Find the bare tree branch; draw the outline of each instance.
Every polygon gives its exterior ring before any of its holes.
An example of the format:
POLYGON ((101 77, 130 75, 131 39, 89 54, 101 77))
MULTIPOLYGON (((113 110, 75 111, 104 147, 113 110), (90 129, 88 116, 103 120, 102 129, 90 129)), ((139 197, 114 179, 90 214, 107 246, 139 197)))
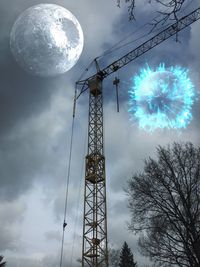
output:
MULTIPOLYGON (((128 3, 128 8, 129 18, 130 20, 134 20, 135 18, 134 14, 135 8, 135 1, 137 0, 124 0, 127 5, 128 3)), ((121 5, 121 0, 117 0, 117 4, 119 8, 121 5)))
MULTIPOLYGON (((159 25, 165 25, 167 21, 171 20, 174 21, 178 21, 178 12, 182 9, 183 5, 186 1, 187 0, 154 0, 154 2, 156 2, 162 6, 166 7, 164 11, 157 11, 160 15, 161 13, 161 18, 159 19, 154 19, 153 23, 151 23, 152 27, 152 31, 159 25)), ((135 8, 137 1, 138 0, 124 0, 125 3, 128 4, 128 11, 130 21, 135 19, 135 8)), ((117 4, 119 8, 120 7, 122 0, 117 0, 117 4)), ((149 0, 149 3, 152 3, 152 0, 149 0)))
POLYGON ((129 182, 127 192, 129 199, 129 207, 131 214, 131 222, 128 228, 133 232, 141 234, 139 241, 140 247, 144 255, 151 257, 160 266, 166 266, 195 267, 200 266, 200 148, 195 148, 191 143, 181 144, 176 143, 171 147, 164 148, 159 146, 157 150, 158 159, 156 160, 150 158, 145 161, 145 167, 143 173, 135 175, 129 182))
MULTIPOLYGON (((178 17, 178 13, 182 8, 183 5, 186 0, 172 0, 168 1, 162 0, 157 0, 155 1, 164 6, 165 6, 166 10, 167 11, 158 11, 159 14, 161 14, 161 19, 154 19, 154 21, 155 22, 151 23, 152 27, 151 31, 152 31, 160 25, 164 26, 167 22, 168 21, 175 21, 177 22, 179 18, 178 17)), ((178 32, 176 35, 176 42, 178 42, 178 32)))

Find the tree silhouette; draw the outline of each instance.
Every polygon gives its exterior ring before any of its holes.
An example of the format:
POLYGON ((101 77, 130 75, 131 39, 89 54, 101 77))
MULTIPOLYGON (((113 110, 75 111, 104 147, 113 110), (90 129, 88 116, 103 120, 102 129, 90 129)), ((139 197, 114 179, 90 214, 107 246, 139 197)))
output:
POLYGON ((138 265, 134 262, 133 255, 130 248, 129 248, 127 243, 125 241, 124 243, 121 250, 119 263, 119 267, 135 267, 138 265))
POLYGON ((3 259, 4 257, 0 255, 0 267, 4 267, 5 266, 6 262, 3 261, 3 259))
POLYGON ((165 147, 158 146, 157 151, 158 160, 150 158, 146 160, 144 170, 142 173, 134 175, 129 182, 127 191, 129 198, 129 208, 131 212, 131 222, 129 228, 136 233, 140 233, 139 245, 144 255, 148 256, 161 266, 200 267, 200 147, 195 148, 193 144, 189 143, 181 144, 175 143, 171 146, 165 147))
MULTIPOLYGON (((153 1, 164 6, 165 7, 165 11, 159 11, 159 12, 162 16, 162 18, 158 21, 155 20, 153 26, 156 27, 159 23, 164 24, 168 19, 172 20, 176 20, 178 19, 177 15, 178 13, 182 8, 182 7, 186 1, 187 0, 149 0, 149 3, 153 2, 153 1)), ((139 0, 124 0, 125 2, 128 6, 129 19, 131 20, 135 19, 135 13, 134 15, 135 10, 135 6, 137 2, 137 1, 141 1, 139 0)), ((121 1, 123 0, 117 0, 117 3, 120 8, 121 1)))

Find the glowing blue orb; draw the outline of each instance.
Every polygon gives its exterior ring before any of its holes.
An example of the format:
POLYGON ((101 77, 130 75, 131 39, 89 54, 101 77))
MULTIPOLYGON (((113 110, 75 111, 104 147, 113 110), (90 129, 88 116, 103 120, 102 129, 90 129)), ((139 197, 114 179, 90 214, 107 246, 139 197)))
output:
POLYGON ((148 66, 140 70, 140 73, 133 78, 133 84, 129 92, 130 96, 130 106, 129 111, 139 123, 139 127, 146 130, 152 131, 158 128, 178 129, 185 128, 189 124, 192 119, 192 115, 191 111, 195 96, 194 87, 188 75, 188 70, 179 66, 166 68, 165 64, 161 64, 154 70, 148 66))

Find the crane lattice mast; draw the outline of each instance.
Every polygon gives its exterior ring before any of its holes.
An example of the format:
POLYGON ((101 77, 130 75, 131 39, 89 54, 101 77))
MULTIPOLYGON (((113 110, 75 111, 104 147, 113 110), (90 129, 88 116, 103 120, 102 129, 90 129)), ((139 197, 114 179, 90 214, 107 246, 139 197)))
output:
POLYGON ((80 88, 80 93, 76 99, 85 91, 89 89, 89 115, 88 138, 88 149, 85 161, 85 176, 84 199, 83 233, 82 260, 82 267, 108 267, 108 257, 107 224, 106 193, 106 186, 105 163, 103 133, 103 94, 102 83, 105 78, 118 70, 145 53, 164 41, 190 25, 200 19, 200 7, 194 11, 178 20, 178 21, 156 35, 122 57, 101 70, 97 64, 97 73, 94 75, 84 80, 80 80, 76 83, 80 88))

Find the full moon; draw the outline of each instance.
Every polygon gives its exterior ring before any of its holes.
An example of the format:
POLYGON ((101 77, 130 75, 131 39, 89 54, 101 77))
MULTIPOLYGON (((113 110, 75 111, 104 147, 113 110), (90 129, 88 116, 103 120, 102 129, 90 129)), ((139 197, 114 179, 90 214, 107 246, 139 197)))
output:
POLYGON ((83 47, 83 33, 80 25, 78 21, 72 13, 63 7, 53 4, 40 4, 31 7, 24 11, 17 19, 12 28, 10 35, 10 48, 18 64, 26 71, 33 75, 44 77, 55 76, 65 73, 75 65, 81 55, 83 47))

